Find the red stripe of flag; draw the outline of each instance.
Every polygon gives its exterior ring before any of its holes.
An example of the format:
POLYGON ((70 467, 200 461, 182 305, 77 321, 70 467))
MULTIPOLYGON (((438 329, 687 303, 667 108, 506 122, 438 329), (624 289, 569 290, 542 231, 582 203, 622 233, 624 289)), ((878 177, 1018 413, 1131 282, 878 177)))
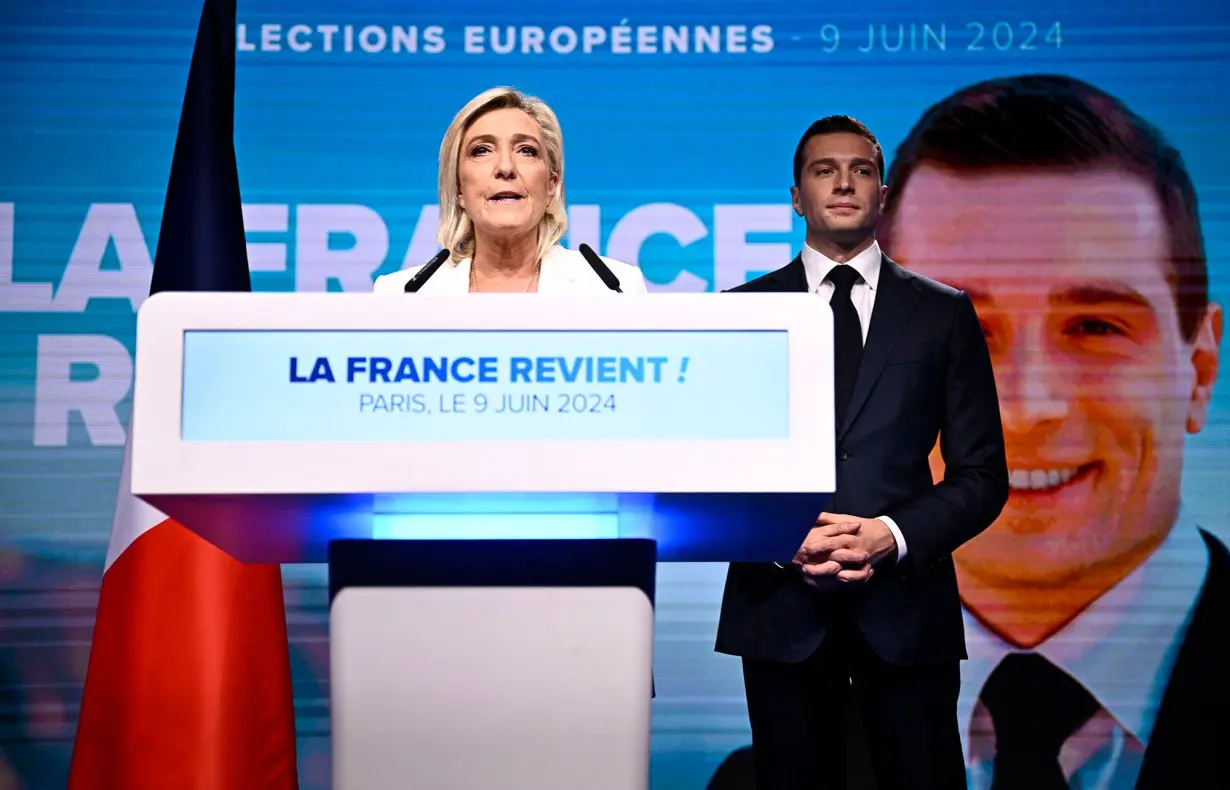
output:
MULTIPOLYGON (((68 790, 295 790, 297 778, 292 690, 280 566, 243 564, 129 493, 130 448, 126 446, 70 773, 68 790)), ((171 168, 150 291, 250 291, 250 283, 233 138, 236 0, 205 0, 195 44, 171 168)))

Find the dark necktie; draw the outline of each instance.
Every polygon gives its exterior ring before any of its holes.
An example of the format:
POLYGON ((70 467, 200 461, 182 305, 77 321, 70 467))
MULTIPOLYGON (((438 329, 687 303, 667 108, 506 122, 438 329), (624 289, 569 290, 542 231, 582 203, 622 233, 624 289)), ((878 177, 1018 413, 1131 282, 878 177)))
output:
POLYGON ((992 790, 1067 790, 1068 785, 1058 761, 1060 750, 1066 740, 1098 710, 1099 705, 1082 685, 1042 656, 1035 654, 1011 654, 1002 661, 989 678, 980 696, 991 715, 995 730, 996 752, 992 790))
POLYGON ((834 320, 835 366, 835 401, 837 425, 842 426, 860 365, 863 351, 863 337, 860 319, 851 298, 852 287, 861 277, 854 268, 845 263, 832 268, 825 279, 833 283, 835 289, 830 302, 834 320))

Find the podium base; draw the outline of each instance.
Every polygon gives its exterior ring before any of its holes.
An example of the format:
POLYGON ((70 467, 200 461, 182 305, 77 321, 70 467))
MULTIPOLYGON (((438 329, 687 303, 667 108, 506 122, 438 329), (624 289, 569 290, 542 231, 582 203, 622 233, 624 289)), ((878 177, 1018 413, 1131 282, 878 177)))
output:
POLYGON ((346 540, 330 545, 331 694, 334 786, 338 790, 424 788, 435 790, 644 790, 648 787, 655 551, 652 540, 381 541, 346 540))

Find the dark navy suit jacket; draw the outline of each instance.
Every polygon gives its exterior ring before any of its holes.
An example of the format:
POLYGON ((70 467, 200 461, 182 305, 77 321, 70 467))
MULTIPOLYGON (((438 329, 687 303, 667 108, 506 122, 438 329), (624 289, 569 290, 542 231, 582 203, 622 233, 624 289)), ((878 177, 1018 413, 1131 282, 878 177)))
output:
MULTIPOLYGON (((886 559, 869 582, 856 588, 835 582, 830 593, 809 587, 793 565, 733 563, 728 572, 715 647, 719 652, 757 659, 791 662, 804 660, 820 646, 836 606, 848 607, 871 648, 884 660, 899 665, 955 661, 966 657, 962 613, 951 555, 957 548, 987 528, 1000 513, 1008 497, 1008 475, 998 397, 990 357, 981 327, 968 294, 910 272, 884 256, 864 351, 844 423, 836 427, 836 491, 827 510, 864 517, 890 516, 901 530, 908 550, 902 562, 886 559), (943 481, 934 484, 928 458, 939 436, 946 468, 943 481)), ((808 291, 802 258, 797 258, 787 266, 730 290, 734 292, 808 291)), ((800 544, 812 525, 799 524, 800 544)))

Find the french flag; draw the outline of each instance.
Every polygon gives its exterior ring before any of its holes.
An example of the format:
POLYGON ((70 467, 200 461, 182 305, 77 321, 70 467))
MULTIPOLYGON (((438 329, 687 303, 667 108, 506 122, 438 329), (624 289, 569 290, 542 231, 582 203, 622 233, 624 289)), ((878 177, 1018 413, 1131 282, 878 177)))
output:
MULTIPOLYGON (((297 780, 292 688, 280 566, 243 564, 130 493, 130 447, 126 445, 68 785, 70 790, 295 790, 297 780)), ((236 0, 205 0, 198 30, 171 168, 150 291, 251 291, 233 136, 236 0)))

